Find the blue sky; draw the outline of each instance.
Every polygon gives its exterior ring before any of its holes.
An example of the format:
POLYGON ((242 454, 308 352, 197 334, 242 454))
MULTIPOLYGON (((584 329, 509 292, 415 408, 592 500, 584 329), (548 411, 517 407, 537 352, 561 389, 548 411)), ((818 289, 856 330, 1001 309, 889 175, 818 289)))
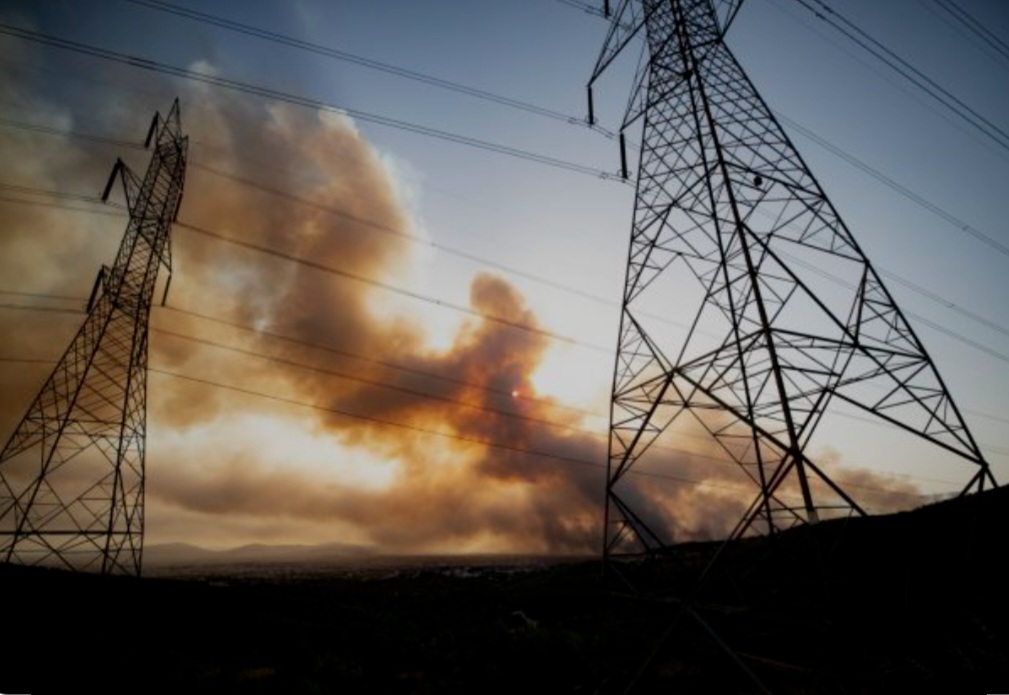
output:
MULTIPOLYGON (((483 271, 500 275, 522 299, 541 327, 574 342, 550 340, 529 388, 569 405, 594 411, 606 410, 633 198, 632 186, 358 120, 353 124, 386 173, 410 232, 429 241, 402 245, 407 256, 382 278, 421 295, 464 306, 472 302, 473 280, 483 271)), ((991 145, 792 0, 747 0, 729 35, 729 44, 771 108, 1007 247, 1009 151, 991 145)), ((119 0, 83 3, 11 1, 0 12, 0 22, 91 45, 270 88, 320 101, 569 161, 591 169, 616 173, 620 155, 615 142, 576 123, 566 123, 119 0)), ((1009 289, 1005 281, 1009 258, 829 152, 786 123, 786 130, 883 278, 923 340, 1001 482, 1009 478, 1009 289), (916 315, 989 349, 987 353, 933 329, 916 315), (1003 330, 970 319, 966 310, 1003 330), (930 299, 901 281, 931 292, 930 299)), ((585 87, 607 27, 598 17, 556 0, 523 0, 511 3, 421 2, 185 2, 179 5, 581 118, 585 115, 585 87)), ((222 127, 187 115, 204 112, 189 100, 233 100, 248 117, 270 113, 273 104, 146 71, 4 36, 4 57, 17 80, 5 84, 2 117, 121 139, 141 139, 151 114, 180 96, 194 161, 214 162, 222 127)), ((952 25, 933 0, 879 3, 857 0, 836 9, 1001 128, 1009 130, 1009 62, 952 25)), ((84 214, 54 223, 89 230, 111 224, 100 241, 80 242, 90 255, 80 269, 50 264, 34 275, 23 271, 27 259, 46 259, 45 247, 30 248, 27 233, 8 237, 5 276, 19 279, 14 291, 85 295, 97 266, 118 244, 121 222, 84 214)), ((964 474, 895 450, 884 438, 853 436, 840 426, 822 446, 852 467, 899 473, 925 493, 948 492, 964 474)), ((270 158, 251 128, 231 129, 243 137, 228 144, 230 161, 260 183, 299 194, 298 176, 356 170, 340 161, 342 150, 306 149, 313 162, 270 158)), ((264 538, 262 526, 226 521, 246 512, 186 507, 187 521, 156 527, 171 505, 154 496, 151 532, 155 538, 224 544, 264 538), (220 521, 220 536, 201 535, 192 529, 208 517, 220 521)), ((424 327, 423 349, 449 351, 461 344, 472 316, 422 301, 373 292, 367 301, 377 317, 410 317, 424 327)), ((84 148, 70 170, 57 158, 16 164, 3 181, 90 194, 104 184, 103 173, 86 180, 69 174, 103 170, 116 150, 84 148)), ((175 296, 226 315, 245 297, 225 297, 227 282, 201 289, 206 273, 188 273, 184 261, 205 251, 177 233, 178 272, 172 283, 175 296)), ((637 53, 634 48, 599 82, 595 107, 604 127, 615 129, 622 114, 637 53)), ((5 400, 25 399, 47 371, 4 362, 5 400)), ((192 172, 179 219, 197 224, 213 185, 205 172, 192 172)), ((960 0, 961 6, 1009 41, 1009 7, 999 2, 960 0)), ((8 315, 0 355, 17 358, 33 348, 8 315)), ((277 512, 287 520, 282 539, 331 539, 318 526, 300 536, 298 514, 277 512)), ((467 538, 472 547, 515 548, 490 532, 467 538)), ((356 541, 373 542, 357 518, 339 518, 356 541)), ((670 301, 669 319, 689 322, 696 308, 670 301)), ((18 403, 4 402, 4 432, 15 423, 18 403)), ((151 438, 156 435, 162 405, 151 395, 151 438)), ((580 425, 605 430, 605 420, 586 415, 580 425)), ((373 446, 364 465, 382 468, 381 455, 373 446)), ((166 427, 176 443, 197 433, 166 427)), ((214 434, 207 430, 201 450, 213 454, 214 434)), ((14 220, 18 207, 0 203, 0 214, 14 220)), ((18 310, 17 322, 42 322, 18 310)), ((242 431, 236 420, 219 431, 242 431)), ((60 341, 38 328, 39 340, 60 341)), ((157 467, 155 440, 148 466, 157 467)), ((131 152, 139 170, 145 159, 131 152)))

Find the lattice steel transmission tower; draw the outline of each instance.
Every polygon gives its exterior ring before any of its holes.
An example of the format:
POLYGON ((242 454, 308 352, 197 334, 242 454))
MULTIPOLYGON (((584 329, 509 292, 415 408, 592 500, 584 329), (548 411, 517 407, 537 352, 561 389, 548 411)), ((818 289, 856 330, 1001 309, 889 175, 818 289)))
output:
POLYGON ((767 533, 841 511, 864 514, 861 506, 812 458, 810 445, 825 414, 841 404, 901 429, 969 465, 965 492, 996 485, 989 467, 919 338, 781 127, 723 40, 743 0, 622 0, 589 83, 589 117, 592 122, 592 84, 634 37, 643 35, 649 55, 637 72, 622 130, 642 118, 643 132, 611 405, 604 555, 656 551, 668 546, 653 501, 645 502, 625 476, 648 455, 657 438, 689 421, 755 483, 756 496, 732 535, 767 533), (678 333, 669 327, 670 307, 686 301, 700 304, 692 324, 678 333))
POLYGON ((105 201, 118 175, 124 189, 130 219, 113 265, 100 270, 89 302, 88 316, 0 454, 0 559, 8 563, 54 565, 75 570, 140 575, 144 525, 146 393, 149 314, 160 264, 171 270, 170 229, 176 218, 183 193, 188 138, 182 134, 177 98, 166 120, 155 114, 146 142, 155 142, 152 158, 142 182, 118 159, 102 196, 105 201))

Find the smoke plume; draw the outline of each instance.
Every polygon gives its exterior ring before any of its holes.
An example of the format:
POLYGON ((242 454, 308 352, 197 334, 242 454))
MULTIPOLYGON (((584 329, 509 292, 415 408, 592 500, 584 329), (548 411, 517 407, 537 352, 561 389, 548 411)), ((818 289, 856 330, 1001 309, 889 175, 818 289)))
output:
MULTIPOLYGON (((444 347, 435 348, 424 319, 424 265, 412 236, 424 236, 391 157, 376 150, 348 118, 189 85, 164 84, 155 97, 136 98, 166 112, 176 91, 181 99, 183 129, 190 134, 190 159, 181 214, 173 231, 174 273, 167 307, 152 312, 148 393, 147 526, 149 541, 186 540, 216 546, 255 541, 338 541, 368 544, 390 551, 597 552, 601 541, 606 439, 590 431, 584 415, 535 390, 532 376, 553 346, 530 303, 504 277, 482 271, 470 278, 466 317, 444 347)), ((126 218, 65 209, 39 204, 0 202, 4 249, 0 262, 5 290, 86 298, 95 271, 114 254, 126 218)), ((666 454, 661 476, 633 476, 627 493, 662 532, 679 539, 722 536, 733 526, 752 493, 740 490, 739 471, 711 463, 712 445, 692 443, 666 454)), ((63 191, 98 191, 117 153, 111 147, 25 130, 1 128, 0 146, 12 164, 7 176, 21 185, 63 191)), ((83 316, 19 310, 0 311, 4 356, 57 358, 83 316)), ((33 92, 30 76, 16 75, 2 86, 2 111, 64 130, 85 130, 70 110, 33 92)), ((2 424, 9 433, 52 364, 3 369, 2 424)), ((123 123, 139 141, 151 113, 116 94, 92 122, 123 123)), ((146 155, 132 151, 126 159, 139 175, 146 166, 146 155)))

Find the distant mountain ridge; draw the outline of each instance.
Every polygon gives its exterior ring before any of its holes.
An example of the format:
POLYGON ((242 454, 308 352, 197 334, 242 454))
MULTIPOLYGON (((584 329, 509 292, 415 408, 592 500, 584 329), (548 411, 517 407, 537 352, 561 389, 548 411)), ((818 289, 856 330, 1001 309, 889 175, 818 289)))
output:
POLYGON ((317 562, 329 560, 338 561, 372 556, 377 552, 369 546, 341 543, 329 543, 314 545, 286 544, 277 545, 261 544, 250 544, 222 550, 214 550, 183 542, 148 545, 144 549, 143 562, 146 567, 159 567, 179 565, 227 564, 257 562, 317 562))

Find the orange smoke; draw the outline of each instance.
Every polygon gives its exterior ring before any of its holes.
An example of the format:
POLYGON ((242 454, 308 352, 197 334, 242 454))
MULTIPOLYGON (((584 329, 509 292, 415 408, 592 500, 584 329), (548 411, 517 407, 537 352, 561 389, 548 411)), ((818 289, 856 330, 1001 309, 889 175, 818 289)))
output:
MULTIPOLYGON (((537 394, 531 378, 552 346, 526 299, 500 276, 479 272, 470 281, 469 316, 445 349, 435 350, 408 299, 392 305, 380 283, 409 289, 417 282, 415 244, 394 230, 418 235, 396 176, 348 119, 186 86, 181 95, 183 128, 192 136, 185 196, 173 243, 175 273, 168 307, 152 314, 148 397, 147 526, 149 541, 186 540, 221 546, 253 541, 348 541, 398 551, 598 552, 601 541, 606 439, 586 431, 583 413, 559 407, 547 394, 537 394), (311 261, 311 266, 220 241, 198 229, 311 261), (322 265, 374 281, 363 282, 320 270, 322 265)), ((0 271, 6 285, 36 292, 86 296, 97 268, 111 258, 126 220, 4 203, 0 207, 5 236, 0 271)), ((725 535, 752 496, 735 469, 711 463, 712 446, 694 442, 662 456, 662 470, 674 477, 632 476, 627 496, 658 529, 677 539, 725 535)), ((67 139, 0 128, 11 177, 27 186, 98 191, 117 152, 67 139)), ((59 356, 79 319, 0 310, 3 354, 59 356)), ((2 425, 10 432, 48 368, 3 370, 2 425)), ((52 113, 60 109, 32 98, 29 84, 4 92, 5 108, 52 113)), ((139 139, 150 112, 137 106, 134 127, 139 139)), ((153 107, 166 109, 179 85, 171 85, 153 107)), ((132 152, 127 161, 140 173, 147 159, 132 152)), ((122 114, 122 104, 109 102, 109 114, 122 114)), ((609 373, 585 376, 607 382, 609 373)))

